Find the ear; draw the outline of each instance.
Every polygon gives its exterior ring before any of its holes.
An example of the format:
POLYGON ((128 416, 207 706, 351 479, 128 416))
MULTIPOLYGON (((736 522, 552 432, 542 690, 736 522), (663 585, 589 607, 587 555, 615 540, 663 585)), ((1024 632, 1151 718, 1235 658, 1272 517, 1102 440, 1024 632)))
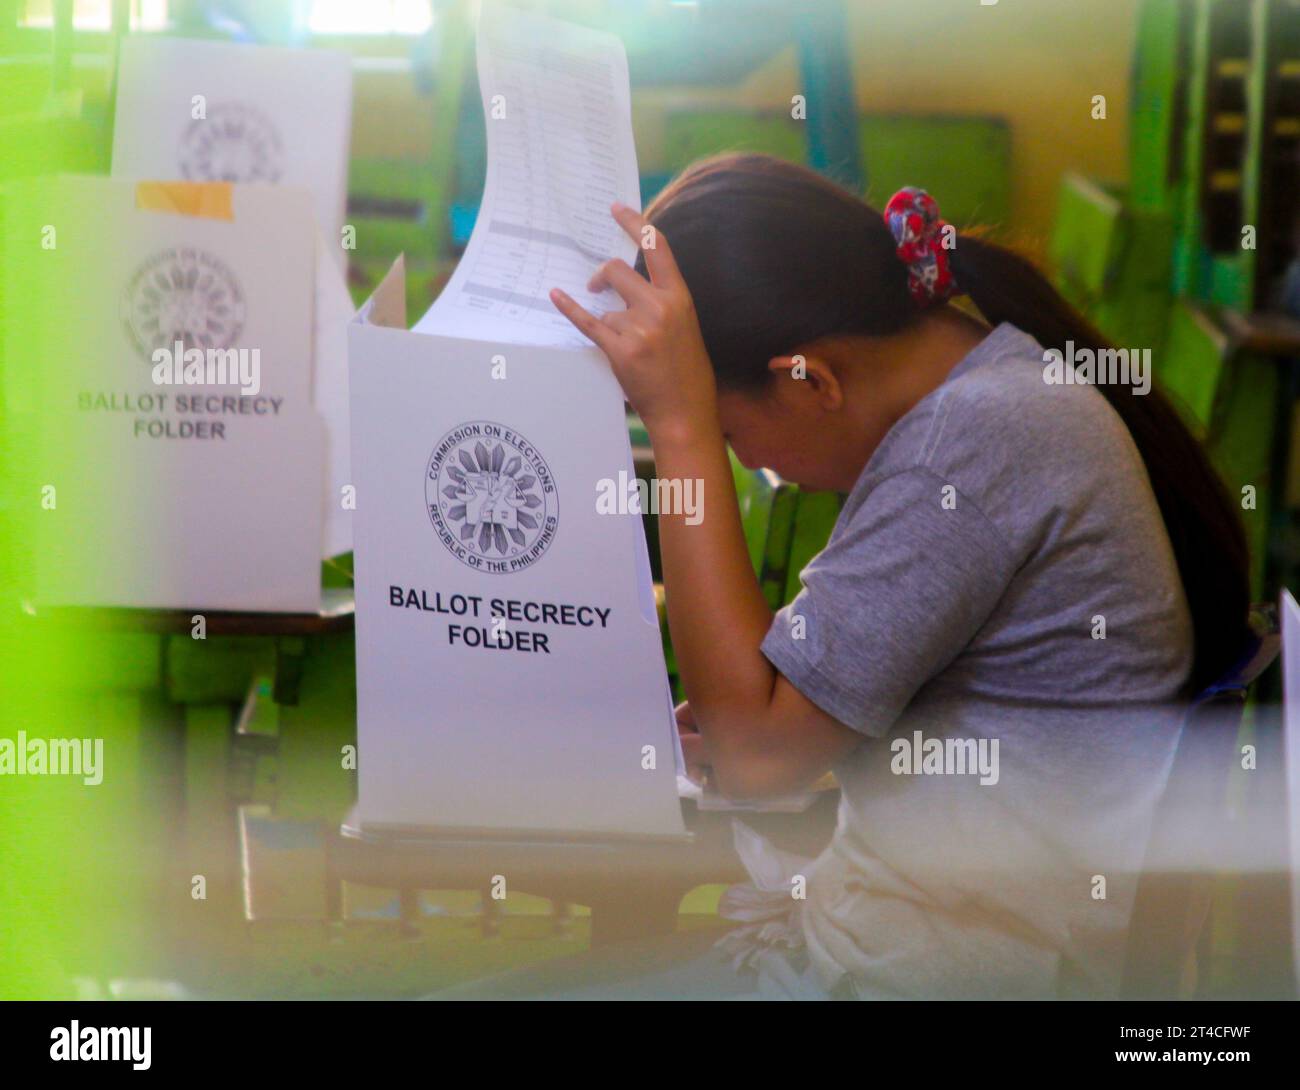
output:
POLYGON ((844 389, 830 363, 820 355, 810 354, 796 354, 771 358, 767 367, 781 385, 783 394, 791 393, 790 383, 800 383, 798 391, 812 395, 824 411, 837 411, 844 404, 844 389))

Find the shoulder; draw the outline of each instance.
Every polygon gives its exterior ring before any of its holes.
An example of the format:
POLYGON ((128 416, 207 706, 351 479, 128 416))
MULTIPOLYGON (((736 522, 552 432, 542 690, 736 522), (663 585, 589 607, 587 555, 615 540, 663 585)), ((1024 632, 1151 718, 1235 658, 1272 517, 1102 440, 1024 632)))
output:
POLYGON ((911 463, 941 474, 957 470, 971 458, 985 467, 1002 457, 1022 464, 1026 456, 1053 459, 1063 446, 1101 449, 1127 437, 1127 429, 1101 393, 1093 385, 1055 382, 1043 349, 1034 339, 1006 324, 991 332, 987 340, 956 368, 952 376, 904 417, 883 443, 881 453, 895 470, 911 463))
POLYGON ((867 488, 903 470, 924 470, 976 503, 1011 538, 1029 527, 1036 515, 1085 504, 1119 477, 1143 478, 1145 471, 1124 423, 1096 386, 1050 382, 1044 350, 1035 340, 1010 325, 998 327, 944 382, 893 427, 869 464, 861 485, 867 488))

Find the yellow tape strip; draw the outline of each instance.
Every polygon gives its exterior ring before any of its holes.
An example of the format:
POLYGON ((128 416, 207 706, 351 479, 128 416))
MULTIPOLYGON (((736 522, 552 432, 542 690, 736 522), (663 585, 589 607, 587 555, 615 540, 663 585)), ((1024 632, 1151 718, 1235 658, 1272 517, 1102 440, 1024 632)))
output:
POLYGON ((233 221, 232 184, 225 182, 167 182, 149 181, 137 183, 135 192, 137 209, 233 221))

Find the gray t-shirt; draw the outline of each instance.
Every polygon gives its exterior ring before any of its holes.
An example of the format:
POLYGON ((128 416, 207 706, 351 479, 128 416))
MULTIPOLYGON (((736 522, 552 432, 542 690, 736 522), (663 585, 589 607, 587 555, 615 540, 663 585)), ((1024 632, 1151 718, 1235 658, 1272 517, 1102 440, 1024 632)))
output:
POLYGON ((811 869, 801 922, 812 964, 826 989, 851 983, 863 994, 934 996, 1112 995, 1117 987, 1133 890, 1155 803, 1167 777, 1183 711, 1177 704, 1192 665, 1192 624, 1171 548, 1143 463, 1123 423, 1095 387, 1045 383, 1042 346, 1006 323, 998 327, 889 432, 859 477, 826 547, 804 570, 802 593, 777 615, 763 645, 764 655, 810 700, 865 738, 835 770, 843 791, 839 824, 831 844, 811 869))

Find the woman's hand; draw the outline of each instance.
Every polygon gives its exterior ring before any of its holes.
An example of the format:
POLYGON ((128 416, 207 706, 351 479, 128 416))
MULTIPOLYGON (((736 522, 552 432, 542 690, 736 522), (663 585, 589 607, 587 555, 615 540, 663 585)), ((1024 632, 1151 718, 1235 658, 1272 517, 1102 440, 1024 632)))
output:
POLYGON ((684 701, 674 708, 675 719, 679 734, 683 736, 692 733, 699 733, 689 701, 684 701))
POLYGON ((701 733, 689 733, 681 736, 686 775, 688 779, 702 787, 709 786, 712 776, 712 761, 707 741, 701 733))
POLYGON ((683 702, 675 708, 675 717, 682 747, 687 778, 702 786, 709 784, 712 768, 712 760, 707 740, 698 730, 689 702, 683 702))
POLYGON ((641 418, 652 438, 664 423, 687 424, 703 420, 716 427, 716 387, 690 294, 665 238, 632 209, 618 203, 611 208, 616 222, 642 247, 650 280, 645 279, 623 260, 610 260, 600 267, 588 285, 592 292, 612 288, 624 299, 628 309, 595 317, 557 287, 549 293, 554 304, 578 329, 605 352, 627 398, 641 418))

